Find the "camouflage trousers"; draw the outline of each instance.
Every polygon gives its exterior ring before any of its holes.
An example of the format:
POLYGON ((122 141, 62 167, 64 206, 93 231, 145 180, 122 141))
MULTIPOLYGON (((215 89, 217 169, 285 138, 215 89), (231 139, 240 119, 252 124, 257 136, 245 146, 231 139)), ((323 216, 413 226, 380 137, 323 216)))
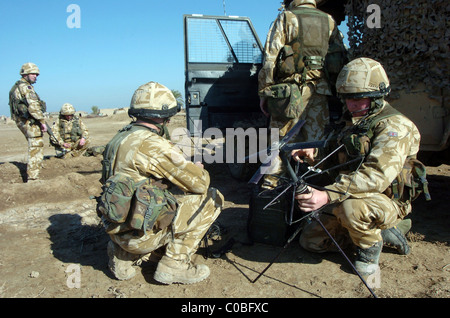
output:
MULTIPOLYGON (((305 109, 299 118, 292 119, 286 122, 271 120, 269 128, 278 128, 279 130, 280 139, 284 137, 290 129, 292 129, 299 120, 305 120, 305 123, 297 136, 291 139, 290 143, 297 142, 321 141, 325 136, 325 127, 329 122, 328 96, 319 94, 315 91, 314 85, 310 83, 303 86, 301 92, 304 105, 306 105, 305 109)), ((283 175, 286 169, 278 157, 270 169, 270 175, 265 176, 264 180, 267 187, 275 187, 279 178, 272 175, 283 175)))
MULTIPOLYGON (((395 226, 401 221, 406 214, 404 209, 392 200, 383 194, 378 194, 373 196, 361 199, 348 199, 340 203, 329 207, 333 214, 325 213, 320 213, 320 219, 325 227, 335 239, 340 246, 344 249, 352 244, 365 249, 370 247, 374 244, 382 241, 381 230, 387 229, 395 226)), ((317 221, 311 220, 304 228, 300 236, 300 245, 307 250, 320 253, 330 251, 337 251, 337 249, 332 241, 317 221)))
POLYGON ((87 142, 82 146, 79 145, 79 140, 76 142, 70 142, 71 147, 69 149, 62 147, 60 147, 55 149, 57 158, 58 157, 66 157, 64 158, 71 157, 78 157, 85 154, 89 147, 89 141, 85 141, 87 142))
POLYGON ((44 144, 43 135, 38 125, 31 125, 28 120, 17 120, 16 124, 21 131, 24 135, 27 140, 28 144, 27 163, 27 180, 35 180, 39 178, 39 174, 41 169, 44 156, 44 144))
POLYGON ((123 249, 129 253, 145 255, 163 246, 166 246, 166 255, 173 259, 180 260, 190 260, 191 256, 197 251, 200 242, 207 231, 219 215, 223 206, 224 198, 222 194, 215 188, 210 188, 207 193, 202 195, 192 194, 186 195, 178 200, 179 205, 177 214, 171 226, 156 233, 149 231, 145 234, 140 236, 133 232, 129 232, 122 234, 110 235, 111 239, 123 249))

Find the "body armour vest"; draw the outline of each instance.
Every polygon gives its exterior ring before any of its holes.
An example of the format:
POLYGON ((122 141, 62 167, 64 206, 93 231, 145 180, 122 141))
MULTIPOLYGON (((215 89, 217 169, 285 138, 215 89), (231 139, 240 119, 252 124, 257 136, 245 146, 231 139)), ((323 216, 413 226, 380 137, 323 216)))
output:
MULTIPOLYGON (((32 125, 36 122, 30 114, 28 110, 28 104, 23 96, 19 100, 15 98, 15 93, 16 89, 20 89, 19 86, 24 85, 31 86, 29 83, 22 80, 18 80, 11 89, 9 93, 10 103, 9 101, 11 117, 14 121, 19 118, 29 119, 32 125)), ((44 101, 40 100, 39 96, 33 91, 36 96, 38 101, 40 104, 41 110, 43 113, 46 112, 46 105, 44 101)))
MULTIPOLYGON (((82 131, 80 125, 78 116, 74 116, 72 122, 72 128, 70 132, 70 141, 75 142, 82 137, 82 131)), ((60 130, 64 135, 63 139, 66 141, 66 132, 67 134, 66 128, 67 122, 63 120, 60 120, 60 130)))
MULTIPOLYGON (((299 7, 289 10, 296 15, 298 22, 298 35, 294 40, 284 46, 281 51, 278 59, 276 75, 277 79, 281 80, 290 76, 295 73, 307 75, 305 71, 323 69, 325 57, 328 51, 329 43, 329 19, 327 14, 317 9, 303 7, 299 7)), ((303 75, 303 80, 306 78, 303 75)))

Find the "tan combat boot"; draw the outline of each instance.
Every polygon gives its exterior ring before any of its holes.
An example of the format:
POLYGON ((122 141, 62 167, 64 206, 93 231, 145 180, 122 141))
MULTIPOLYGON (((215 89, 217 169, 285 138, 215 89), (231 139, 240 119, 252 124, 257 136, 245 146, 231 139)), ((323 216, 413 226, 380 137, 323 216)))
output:
POLYGON ((108 266, 111 271, 118 280, 128 280, 132 278, 136 275, 136 271, 133 267, 133 261, 139 258, 139 255, 135 255, 127 252, 121 248, 115 243, 110 240, 107 246, 107 251, 109 260, 108 266))
POLYGON ((210 272, 208 266, 202 264, 194 265, 190 262, 182 260, 175 260, 165 255, 164 255, 159 262, 156 271, 154 275, 154 279, 159 282, 165 284, 179 283, 186 284, 191 284, 199 282, 205 279, 209 276, 210 272))

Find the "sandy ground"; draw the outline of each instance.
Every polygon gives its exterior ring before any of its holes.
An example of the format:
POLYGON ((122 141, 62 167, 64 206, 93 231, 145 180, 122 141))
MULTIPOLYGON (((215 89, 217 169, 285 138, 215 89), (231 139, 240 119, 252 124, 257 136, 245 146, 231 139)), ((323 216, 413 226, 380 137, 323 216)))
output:
MULTIPOLYGON (((233 179, 224 164, 212 164, 204 166, 211 174, 212 185, 224 194, 226 203, 219 220, 227 231, 216 244, 222 244, 232 237, 235 242, 231 249, 219 258, 205 258, 204 247, 199 248, 194 261, 207 264, 211 270, 211 276, 200 284, 163 286, 152 279, 157 262, 151 261, 141 264, 135 277, 129 281, 118 281, 108 272, 106 249, 108 239, 100 226, 95 210, 95 201, 89 198, 100 193, 101 157, 83 157, 62 160, 54 157, 54 152, 46 140, 44 165, 40 181, 24 184, 26 140, 15 125, 1 123, 0 128, 0 176, 2 186, 0 190, 0 297, 7 298, 200 298, 284 298, 368 298, 372 296, 340 254, 330 253, 321 255, 305 252, 295 239, 271 267, 256 283, 252 282, 282 248, 259 243, 250 244, 246 230, 250 192, 247 183, 233 179)), ((438 162, 427 167, 432 201, 427 203, 422 197, 415 201, 411 217, 414 226, 408 236, 412 252, 407 256, 401 256, 385 248, 380 258, 381 276, 373 290, 379 298, 450 298, 450 292, 450 213, 448 196, 450 187, 450 164, 438 162)), ((123 114, 110 117, 85 119, 94 145, 103 145, 122 127, 130 121, 123 114)), ((184 116, 178 115, 172 120, 171 128, 184 126, 184 116)))

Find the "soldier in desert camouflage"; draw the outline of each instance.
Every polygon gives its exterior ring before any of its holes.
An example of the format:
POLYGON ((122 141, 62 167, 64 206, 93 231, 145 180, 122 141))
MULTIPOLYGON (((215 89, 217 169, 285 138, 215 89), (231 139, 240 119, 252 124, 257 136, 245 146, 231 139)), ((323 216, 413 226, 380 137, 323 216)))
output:
MULTIPOLYGON (((190 284, 205 280, 211 272, 205 264, 193 265, 191 259, 196 251, 202 238, 220 213, 224 200, 222 194, 216 189, 209 187, 211 177, 200 162, 194 163, 186 160, 180 150, 169 141, 169 134, 166 126, 171 117, 177 113, 178 109, 177 101, 170 90, 157 82, 149 82, 136 89, 131 102, 129 115, 137 119, 117 134, 107 146, 104 155, 104 166, 108 162, 112 171, 106 175, 115 175, 122 174, 131 178, 137 182, 148 179, 165 187, 175 186, 185 194, 177 200, 175 216, 171 222, 162 227, 158 219, 154 225, 142 231, 130 230, 117 230, 115 234, 110 234, 111 240, 108 245, 109 267, 117 279, 124 280, 132 278, 136 273, 132 263, 148 259, 150 253, 161 247, 165 247, 165 252, 158 264, 154 277, 159 282, 166 284, 177 283, 190 284), (115 153, 111 151, 112 145, 119 140, 115 153)), ((164 202, 168 198, 157 198, 156 202, 164 202)), ((110 223, 109 233, 114 233, 110 223)))
POLYGON ((50 136, 50 142, 55 148, 57 153, 57 157, 68 157, 66 156, 76 157, 84 154, 88 148, 89 144, 89 134, 87 128, 81 119, 75 113, 75 108, 70 103, 65 103, 61 108, 59 118, 52 124, 52 136, 50 136))
MULTIPOLYGON (((363 161, 353 172, 341 173, 333 184, 326 187, 329 191, 325 191, 309 188, 309 193, 296 195, 300 209, 305 212, 311 212, 332 203, 332 215, 321 213, 321 218, 328 229, 342 245, 353 243, 356 247, 355 268, 366 277, 380 270, 378 264, 383 244, 395 247, 400 254, 408 254, 410 250, 405 235, 411 226, 410 219, 403 220, 411 211, 411 203, 409 199, 398 199, 393 194, 400 179, 409 160, 415 159, 418 152, 421 135, 413 122, 389 105, 383 98, 390 92, 389 80, 381 64, 369 58, 358 58, 347 64, 338 76, 337 85, 338 94, 345 100, 351 124, 341 132, 341 143, 345 145, 345 155, 363 155, 363 161)), ((321 252, 332 250, 333 246, 327 235, 315 221, 305 227, 300 238, 300 244, 307 250, 321 252)), ((296 160, 303 156, 311 156, 312 151, 296 150, 292 154, 296 160)))
POLYGON ((11 118, 15 121, 17 126, 27 139, 28 145, 27 168, 27 181, 38 180, 43 158, 43 148, 44 146, 43 135, 47 130, 44 115, 46 108, 45 102, 41 100, 35 91, 32 85, 36 82, 40 72, 37 66, 32 63, 26 63, 21 67, 20 74, 22 78, 14 84, 9 94, 9 102, 11 114, 11 118))
MULTIPOLYGON (((347 61, 347 53, 335 21, 332 17, 316 8, 316 0, 285 0, 283 4, 285 9, 278 16, 268 33, 264 50, 264 60, 262 68, 258 75, 258 86, 261 111, 271 118, 270 127, 279 129, 279 134, 281 138, 301 119, 306 121, 295 141, 315 141, 323 138, 325 129, 330 121, 328 97, 332 95, 332 88, 330 84, 334 85, 334 81, 341 68, 347 61)), ((266 176, 263 187, 271 188, 278 182, 276 177, 266 176)), ((274 175, 282 173, 283 169, 279 160, 272 171, 274 175)))

